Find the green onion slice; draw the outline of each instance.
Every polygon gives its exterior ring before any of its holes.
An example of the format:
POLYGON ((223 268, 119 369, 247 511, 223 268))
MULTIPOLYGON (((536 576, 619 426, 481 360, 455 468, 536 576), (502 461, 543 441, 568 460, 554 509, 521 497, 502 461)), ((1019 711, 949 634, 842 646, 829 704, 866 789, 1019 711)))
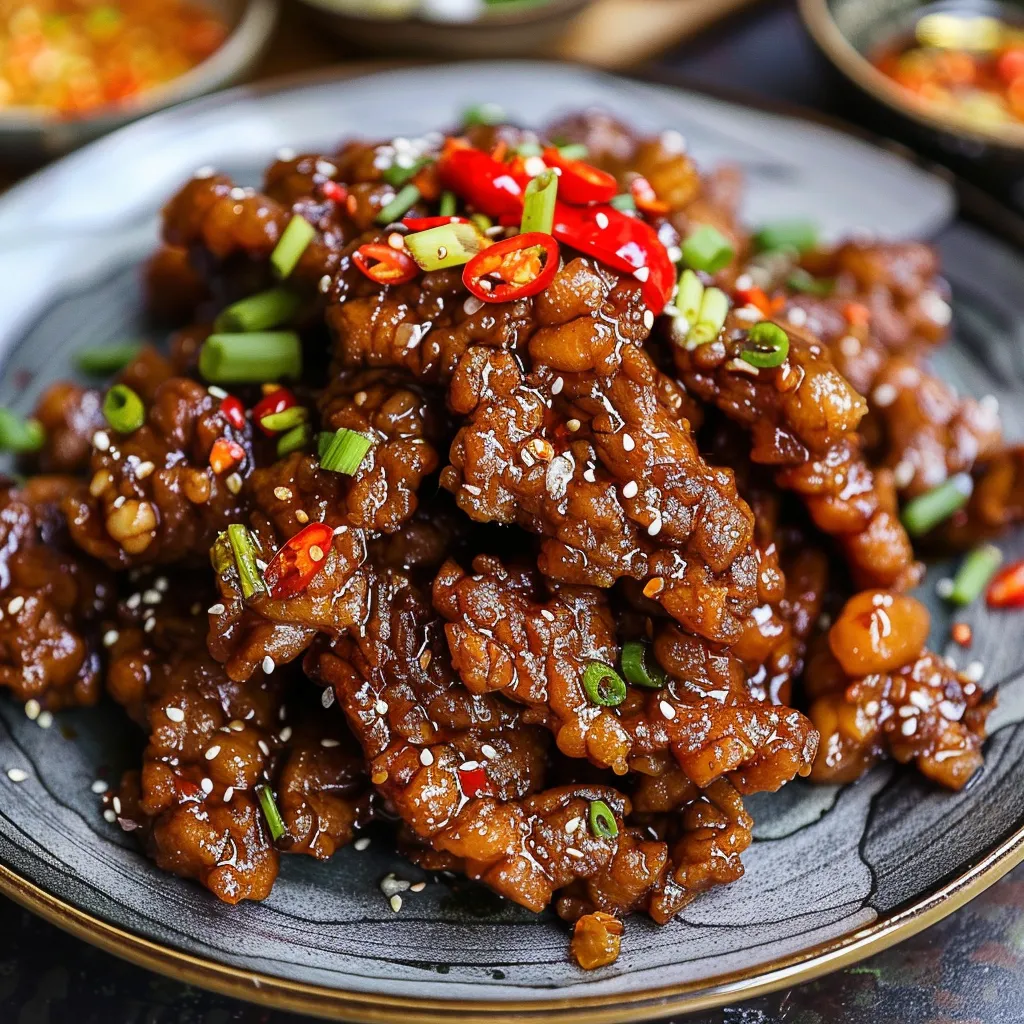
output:
POLYGON ((464 265, 485 247, 486 240, 473 224, 453 222, 410 234, 405 236, 405 245, 409 253, 422 270, 431 271, 464 265))
POLYGON ((753 240, 757 251, 794 250, 801 253, 814 248, 818 241, 818 229, 814 222, 804 219, 785 219, 763 225, 755 234, 753 240))
POLYGON ((787 285, 794 291, 812 295, 818 297, 829 297, 834 291, 835 283, 832 278, 816 278, 803 268, 798 267, 791 272, 787 279, 787 285))
POLYGON ((611 666, 596 661, 592 661, 587 664, 583 677, 583 685, 588 697, 592 703, 603 706, 612 707, 617 706, 625 700, 627 693, 626 685, 622 678, 611 666))
POLYGON ((0 408, 0 450, 20 454, 38 451, 45 442, 45 432, 40 422, 33 418, 24 419, 9 409, 0 408))
POLYGON ((969 553, 960 566, 954 578, 950 599, 952 603, 962 606, 969 605, 981 595, 996 572, 1002 561, 1002 552, 992 544, 985 544, 969 553))
POLYGON ((142 400, 135 391, 123 384, 118 384, 111 387, 104 398, 102 410, 105 418, 112 428, 121 434, 129 434, 141 427, 145 421, 145 408, 142 400))
POLYGON ((298 295, 284 287, 276 287, 241 300, 223 309, 214 322, 214 331, 229 333, 266 331, 284 324, 291 320, 302 304, 298 295))
POLYGON ((538 157, 543 154, 543 147, 536 141, 529 140, 521 143, 517 146, 516 151, 517 155, 523 158, 538 157))
POLYGON ((599 800, 589 802, 588 813, 588 822, 591 833, 598 838, 612 838, 618 835, 618 827, 613 812, 606 802, 599 800))
POLYGON ((227 529, 228 538, 239 575, 243 597, 247 599, 258 593, 265 592, 265 587, 256 562, 256 549, 249 530, 242 524, 230 524, 227 529))
POLYGON ((713 274, 727 266, 734 256, 734 250, 730 242, 724 235, 711 225, 700 225, 682 242, 681 249, 685 263, 694 269, 713 274))
POLYGON ((75 365, 81 372, 95 376, 104 376, 118 372, 130 363, 142 348, 142 342, 123 342, 86 347, 75 354, 75 365))
POLYGON ((557 147, 561 157, 567 160, 586 160, 590 154, 587 146, 581 143, 569 143, 557 147))
POLYGON ((740 358, 749 365, 760 368, 775 368, 785 363, 789 350, 789 337, 783 329, 768 321, 763 321, 755 324, 749 329, 747 341, 741 350, 740 358))
POLYGON ((304 252, 317 233, 315 228, 301 216, 294 214, 270 255, 271 266, 279 279, 285 279, 291 274, 304 252))
POLYGON ((454 192, 446 191, 441 193, 439 204, 439 216, 455 216, 457 209, 457 198, 454 192))
POLYGON ((551 233, 554 225, 555 207, 557 197, 558 175, 550 168, 535 177, 527 184, 524 195, 524 204, 521 225, 521 233, 536 232, 551 233))
POLYGON ((382 171, 382 177, 385 182, 395 187, 402 186, 424 167, 432 162, 432 158, 424 156, 419 158, 409 167, 403 167, 398 164, 394 163, 382 171))
POLYGON ((687 339, 687 348, 694 348, 715 340, 724 325, 729 309, 729 300, 726 294, 718 288, 711 287, 705 289, 697 317, 697 323, 691 330, 687 339))
POLYGON ((320 467, 326 470, 351 475, 356 473, 367 453, 375 442, 362 434, 342 427, 333 434, 321 434, 319 445, 320 467))
POLYGON ((637 210, 635 199, 630 193, 623 193, 615 196, 609 201, 611 206, 623 212, 633 212, 637 210))
POLYGON ((482 234, 493 227, 493 221, 485 214, 477 212, 471 215, 470 219, 473 225, 475 225, 482 234))
POLYGON ((968 473, 959 473, 927 492, 911 500, 903 509, 902 520, 909 534, 914 537, 922 536, 947 519, 967 504, 973 489, 973 481, 968 473))
POLYGON ((391 201, 381 208, 376 217, 376 224, 385 225, 398 222, 421 198, 420 190, 414 185, 408 184, 399 190, 391 201))
POLYGON ((623 647, 621 660, 622 672, 628 682, 637 686, 654 689, 662 688, 666 681, 665 673, 650 656, 650 646, 642 641, 628 641, 623 647))
POLYGON ((265 818, 272 837, 275 842, 285 835, 286 829, 273 793, 269 785, 262 784, 256 787, 256 793, 265 818))
POLYGON ((209 383, 258 383, 287 378, 295 379, 301 375, 302 355, 299 335, 293 332, 255 332, 242 334, 213 334, 206 341, 199 356, 199 373, 209 383))
POLYGON ((498 104, 491 102, 486 102, 481 104, 474 105, 466 109, 462 116, 462 125, 467 126, 481 125, 490 126, 501 124, 506 118, 505 110, 498 104))
POLYGON ((282 458, 295 451, 303 449, 311 439, 312 433, 309 423, 302 423, 281 435, 277 443, 277 458, 282 458))
POLYGON ((293 406, 280 412, 268 414, 260 420, 260 425, 267 430, 277 433, 290 430, 306 422, 309 415, 308 410, 302 406, 293 406))
POLYGON ((691 327, 696 326, 705 290, 704 286, 694 271, 687 268, 681 275, 675 301, 675 305, 682 313, 691 327))

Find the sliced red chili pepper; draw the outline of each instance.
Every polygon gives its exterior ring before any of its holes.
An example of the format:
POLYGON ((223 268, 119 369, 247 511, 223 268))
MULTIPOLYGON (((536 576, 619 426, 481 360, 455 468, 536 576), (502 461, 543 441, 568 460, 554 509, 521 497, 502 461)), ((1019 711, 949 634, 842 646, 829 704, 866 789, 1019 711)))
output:
POLYGON ((253 407, 252 414, 253 421, 266 436, 274 436, 275 432, 262 426, 262 421, 264 417, 284 411, 297 405, 298 401, 292 392, 285 388, 276 388, 267 394, 253 407))
POLYGON ((281 547, 264 571, 264 578, 270 597, 277 599, 290 597, 303 592, 325 563, 333 540, 333 529, 325 523, 313 522, 304 528, 281 547))
POLYGON ((342 203, 346 201, 349 195, 348 191, 345 186, 337 182, 328 179, 319 186, 324 198, 338 203, 342 203))
POLYGON ((432 216, 430 217, 410 217, 402 220, 401 224, 408 229, 410 233, 414 233, 451 223, 469 223, 468 219, 457 216, 432 216))
POLYGON ((559 245, 552 236, 541 232, 529 232, 499 241, 476 255, 464 268, 463 281, 472 294, 483 301, 493 303, 504 302, 537 294, 550 283, 559 267, 559 245))
POLYGON ((772 299, 759 287, 755 286, 745 289, 737 289, 736 297, 740 305, 751 305, 761 311, 764 316, 769 318, 781 311, 785 304, 785 299, 782 295, 772 299))
POLYGON ((649 216, 656 217, 666 216, 670 209, 669 204, 659 199, 652 186, 645 177, 638 175, 630 183, 630 191, 638 210, 649 216))
POLYGON ((471 147, 463 140, 449 139, 437 164, 438 176, 444 186, 453 190, 478 211, 496 219, 503 214, 520 216, 522 210, 523 192, 528 179, 522 180, 522 173, 496 160, 488 154, 471 147))
POLYGON ((209 464, 215 474, 220 474, 237 466, 245 457, 245 450, 238 444, 225 438, 219 438, 213 444, 209 457, 209 464))
POLYGON ((606 203, 618 193, 618 186, 616 180, 612 175, 581 160, 565 159, 556 148, 548 148, 543 151, 543 159, 547 166, 559 170, 558 197, 565 202, 581 205, 596 203, 606 203))
POLYGON ((1024 607, 1024 561, 1019 561, 1000 570, 994 577, 989 585, 986 596, 987 604, 994 608, 1013 608, 1024 607))
POLYGON ((239 399, 233 396, 229 395, 220 402, 219 410, 225 417, 232 426, 239 430, 243 430, 246 422, 245 417, 245 410, 243 405, 239 399))
POLYGON ((417 276, 419 269, 414 260, 405 252, 395 249, 384 243, 366 243, 353 254, 353 262, 364 275, 379 284, 390 285, 408 282, 417 276))
POLYGON ((459 778, 462 791, 467 798, 473 798, 491 793, 490 784, 485 769, 476 762, 468 762, 463 766, 459 766, 459 778))

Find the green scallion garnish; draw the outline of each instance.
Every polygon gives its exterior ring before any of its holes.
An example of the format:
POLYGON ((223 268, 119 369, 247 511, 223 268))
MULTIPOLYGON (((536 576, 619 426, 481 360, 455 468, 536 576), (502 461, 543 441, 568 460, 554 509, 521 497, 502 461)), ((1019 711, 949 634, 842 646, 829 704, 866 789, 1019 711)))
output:
POLYGON ((553 230, 558 183, 558 175, 550 168, 535 177, 527 184, 524 195, 524 203, 521 224, 521 233, 542 232, 550 235, 553 230))
POLYGON ((228 333, 267 331, 280 326, 291 320, 302 304, 298 295, 285 287, 275 287, 236 302, 222 310, 214 322, 214 331, 228 333))
POLYGON ((457 207, 457 198, 454 192, 446 190, 441 194, 439 202, 439 215, 451 217, 456 215, 457 207))
POLYGON ((282 458, 293 452, 305 448, 312 436, 311 428, 308 423, 302 423, 281 435, 277 443, 277 458, 282 458))
POLYGON ((485 247, 486 240, 472 224, 453 222, 404 236, 406 248, 419 267, 425 271, 433 271, 466 264, 485 247))
POLYGON ((382 171, 382 179, 387 183, 397 188, 402 186, 424 167, 432 162, 432 158, 424 156, 417 159, 409 167, 403 167, 397 163, 393 163, 382 171))
POLYGON ((973 489, 973 481, 968 473, 959 473, 927 492, 913 499, 904 507, 901 518, 909 534, 914 537, 922 536, 947 519, 967 504, 973 489))
POLYGON ((243 334, 213 334, 206 340, 200 353, 198 365, 201 376, 210 383, 259 383, 287 378, 294 379, 301 375, 302 356, 299 336, 293 332, 256 332, 243 334))
POLYGON ((268 414, 260 420, 260 425, 265 429, 277 433, 288 431, 308 421, 308 410, 302 406, 293 406, 280 412, 268 414))
POLYGON ((635 212, 637 208, 634 197, 629 193, 623 193, 615 196, 609 201, 611 206, 623 212, 635 212))
POLYGON ((592 703, 603 706, 612 707, 617 706, 625 700, 627 693, 627 688, 625 682, 611 666, 595 661, 591 661, 586 666, 583 677, 583 685, 589 699, 592 703))
POLYGON ((718 288, 710 287, 705 289, 697 317, 697 323, 691 329, 687 338, 687 348, 694 348, 714 340, 718 335, 724 325, 729 309, 729 300, 726 294, 718 288))
POLYGON ((285 279, 291 274, 304 252, 315 236, 316 229, 300 215, 294 215, 286 227, 271 254, 269 260, 278 279, 285 279))
POLYGON ((663 687, 666 681, 665 672, 652 659, 649 645, 640 641, 629 641, 623 645, 621 664, 623 674, 628 682, 637 686, 655 689, 663 687))
POLYGON ((408 183, 398 191, 391 201, 381 208, 376 218, 376 224, 385 225, 398 222, 421 198, 420 190, 414 185, 408 183))
POLYGON ((758 251, 792 250, 801 253, 814 248, 818 241, 818 231, 815 223, 805 219, 785 219, 763 225, 754 235, 753 242, 758 251))
POLYGON ((700 225, 682 242, 681 249, 684 261, 691 268, 713 274, 727 266, 734 256, 733 246, 723 234, 711 225, 700 225))
POLYGON ((18 454, 30 453, 39 450, 45 442, 45 432, 40 422, 33 418, 24 419, 8 409, 0 408, 0 450, 18 454))
POLYGON ((243 597, 247 599, 258 593, 265 592, 265 587, 256 562, 256 549, 249 530, 242 524, 230 524, 227 529, 228 539, 239 576, 243 597))
POLYGON ((606 802, 599 800, 589 802, 588 813, 588 823, 591 834, 597 838, 612 838, 618 835, 618 827, 613 812, 606 802))
POLYGON ((696 325, 704 295, 705 287, 693 270, 687 269, 681 274, 675 300, 675 304, 686 319, 691 328, 696 325))
POLYGON ((590 154, 587 146, 581 143, 568 143, 558 147, 558 151, 561 157, 567 160, 586 160, 590 154))
POLYGON ((532 140, 521 142, 516 148, 517 155, 525 159, 532 157, 538 157, 542 155, 543 151, 543 147, 537 142, 532 140))
POLYGON ((834 291, 835 283, 832 278, 817 278, 802 268, 798 267, 791 272, 787 279, 787 286, 794 291, 812 295, 818 297, 829 297, 834 291))
POLYGON ((996 572, 1002 561, 1002 552, 992 544, 985 544, 969 553, 960 566, 953 580, 953 587, 949 597, 952 603, 962 606, 969 605, 981 595, 996 572))
POLYGON ((272 838, 275 842, 285 835, 286 830, 273 793, 269 785, 263 784, 256 787, 256 793, 272 838))
POLYGON ((146 415, 143 401, 135 391, 123 384, 111 386, 105 396, 102 409, 104 416, 110 426, 120 434, 130 434, 143 425, 146 415))
POLYGON ((77 352, 74 359, 76 368, 82 372, 94 376, 105 376, 118 372, 130 363, 142 348, 142 342, 121 342, 87 347, 77 352))
POLYGON ((320 467, 326 470, 352 475, 357 472, 367 453, 375 442, 362 434, 342 427, 333 434, 321 434, 319 445, 320 467))
POLYGON ((467 126, 481 125, 490 126, 501 124, 506 118, 506 113, 500 105, 492 102, 486 102, 481 104, 473 105, 464 111, 462 117, 462 125, 467 126))
POLYGON ((762 321, 751 326, 748 332, 747 340, 740 352, 740 358, 749 365, 759 368, 775 368, 785 363, 789 350, 789 337, 783 329, 768 321, 762 321))
POLYGON ((482 233, 484 233, 493 227, 493 221, 485 214, 477 212, 471 215, 470 218, 471 223, 482 233))

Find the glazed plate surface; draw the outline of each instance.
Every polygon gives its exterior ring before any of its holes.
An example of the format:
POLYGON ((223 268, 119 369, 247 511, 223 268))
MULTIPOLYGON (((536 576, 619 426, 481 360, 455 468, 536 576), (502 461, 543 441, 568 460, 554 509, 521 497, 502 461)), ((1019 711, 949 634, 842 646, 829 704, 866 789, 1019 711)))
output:
MULTIPOLYGON (((947 646, 949 618, 933 597, 934 580, 950 567, 936 564, 921 592, 934 610, 933 644, 958 660, 985 663, 984 686, 1001 685, 984 772, 963 794, 939 792, 911 773, 885 766, 851 787, 796 784, 749 801, 757 825, 742 881, 696 900, 667 928, 631 918, 616 965, 587 975, 568 962, 565 929, 550 915, 536 916, 470 888, 431 884, 394 915, 377 884, 389 870, 414 880, 422 876, 391 852, 383 836, 362 853, 347 848, 325 865, 287 857, 268 901, 228 908, 196 885, 161 873, 137 852, 131 836, 104 821, 90 784, 98 777, 114 780, 129 762, 132 740, 119 712, 109 707, 58 715, 57 728, 39 729, 12 700, 0 699, 0 888, 86 938, 155 968, 242 996, 321 1014, 374 1020, 511 1019, 635 1020, 738 998, 809 976, 896 939, 947 913, 1024 856, 1024 618, 970 609, 975 641, 970 653, 947 646), (18 766, 30 775, 15 785, 5 773, 18 766)), ((499 100, 515 120, 541 125, 559 113, 597 104, 646 129, 679 129, 703 167, 729 160, 742 166, 748 179, 747 220, 812 215, 833 236, 861 227, 894 237, 926 237, 938 242, 955 298, 955 342, 940 356, 940 370, 964 392, 997 395, 1010 438, 1024 438, 1024 256, 986 230, 959 219, 951 186, 893 155, 818 126, 681 91, 557 65, 509 64, 414 69, 208 98, 147 119, 64 160, 0 198, 0 350, 4 357, 0 402, 26 412, 49 381, 73 375, 72 356, 79 347, 146 332, 137 268, 156 243, 158 206, 198 167, 209 163, 252 185, 277 148, 328 148, 349 134, 384 138, 449 125, 468 102, 499 100)), ((1008 557, 1024 556, 1024 536, 1006 539, 1008 557)))

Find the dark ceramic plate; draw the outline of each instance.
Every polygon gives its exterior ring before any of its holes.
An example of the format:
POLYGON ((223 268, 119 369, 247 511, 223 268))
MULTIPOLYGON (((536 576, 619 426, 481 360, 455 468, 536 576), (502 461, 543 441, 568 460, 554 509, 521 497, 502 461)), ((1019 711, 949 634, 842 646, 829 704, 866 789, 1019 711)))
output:
MULTIPOLYGON (((438 1020, 456 1013, 467 1022, 517 1019, 630 1020, 723 1002, 807 977, 897 940, 948 913, 1024 857, 1024 642, 1020 619, 975 608, 968 613, 977 640, 969 656, 986 664, 985 683, 1002 683, 985 772, 965 793, 938 792, 913 774, 883 766, 852 787, 818 788, 798 783, 751 803, 758 825, 742 881, 697 900, 670 925, 660 929, 639 918, 630 920, 622 954, 615 966, 587 975, 567 962, 565 933, 555 919, 438 883, 407 899, 399 915, 392 913, 377 884, 388 870, 414 875, 381 840, 363 852, 345 849, 327 865, 286 857, 280 879, 266 903, 226 907, 196 886, 161 873, 137 853, 130 837, 105 822, 90 787, 96 777, 115 778, 126 727, 111 707, 60 715, 56 728, 42 730, 11 701, 0 701, 0 888, 53 920, 112 951, 190 981, 290 1008, 358 1019, 438 1020), (11 767, 29 773, 19 785, 8 780, 11 767)), ((347 133, 388 136, 445 125, 468 101, 500 100, 517 119, 540 124, 559 112, 597 103, 646 128, 682 130, 702 164, 737 161, 749 175, 749 219, 810 213, 833 234, 864 227, 893 235, 937 238, 956 297, 956 341, 942 356, 942 369, 966 391, 999 396, 1011 435, 1024 436, 1024 320, 1019 315, 1024 257, 990 233, 958 218, 950 185, 893 156, 825 128, 692 94, 556 65, 512 64, 405 70, 350 81, 321 81, 271 92, 237 91, 157 115, 75 154, 0 199, 0 349, 7 354, 0 401, 27 411, 47 381, 71 374, 71 357, 79 346, 144 331, 137 267, 156 242, 158 205, 199 165, 213 164, 251 182, 276 148, 330 146, 347 133)), ((944 646, 949 621, 935 604, 935 643, 944 646)), ((1006 542, 1011 555, 1024 555, 1022 536, 1006 542)))

